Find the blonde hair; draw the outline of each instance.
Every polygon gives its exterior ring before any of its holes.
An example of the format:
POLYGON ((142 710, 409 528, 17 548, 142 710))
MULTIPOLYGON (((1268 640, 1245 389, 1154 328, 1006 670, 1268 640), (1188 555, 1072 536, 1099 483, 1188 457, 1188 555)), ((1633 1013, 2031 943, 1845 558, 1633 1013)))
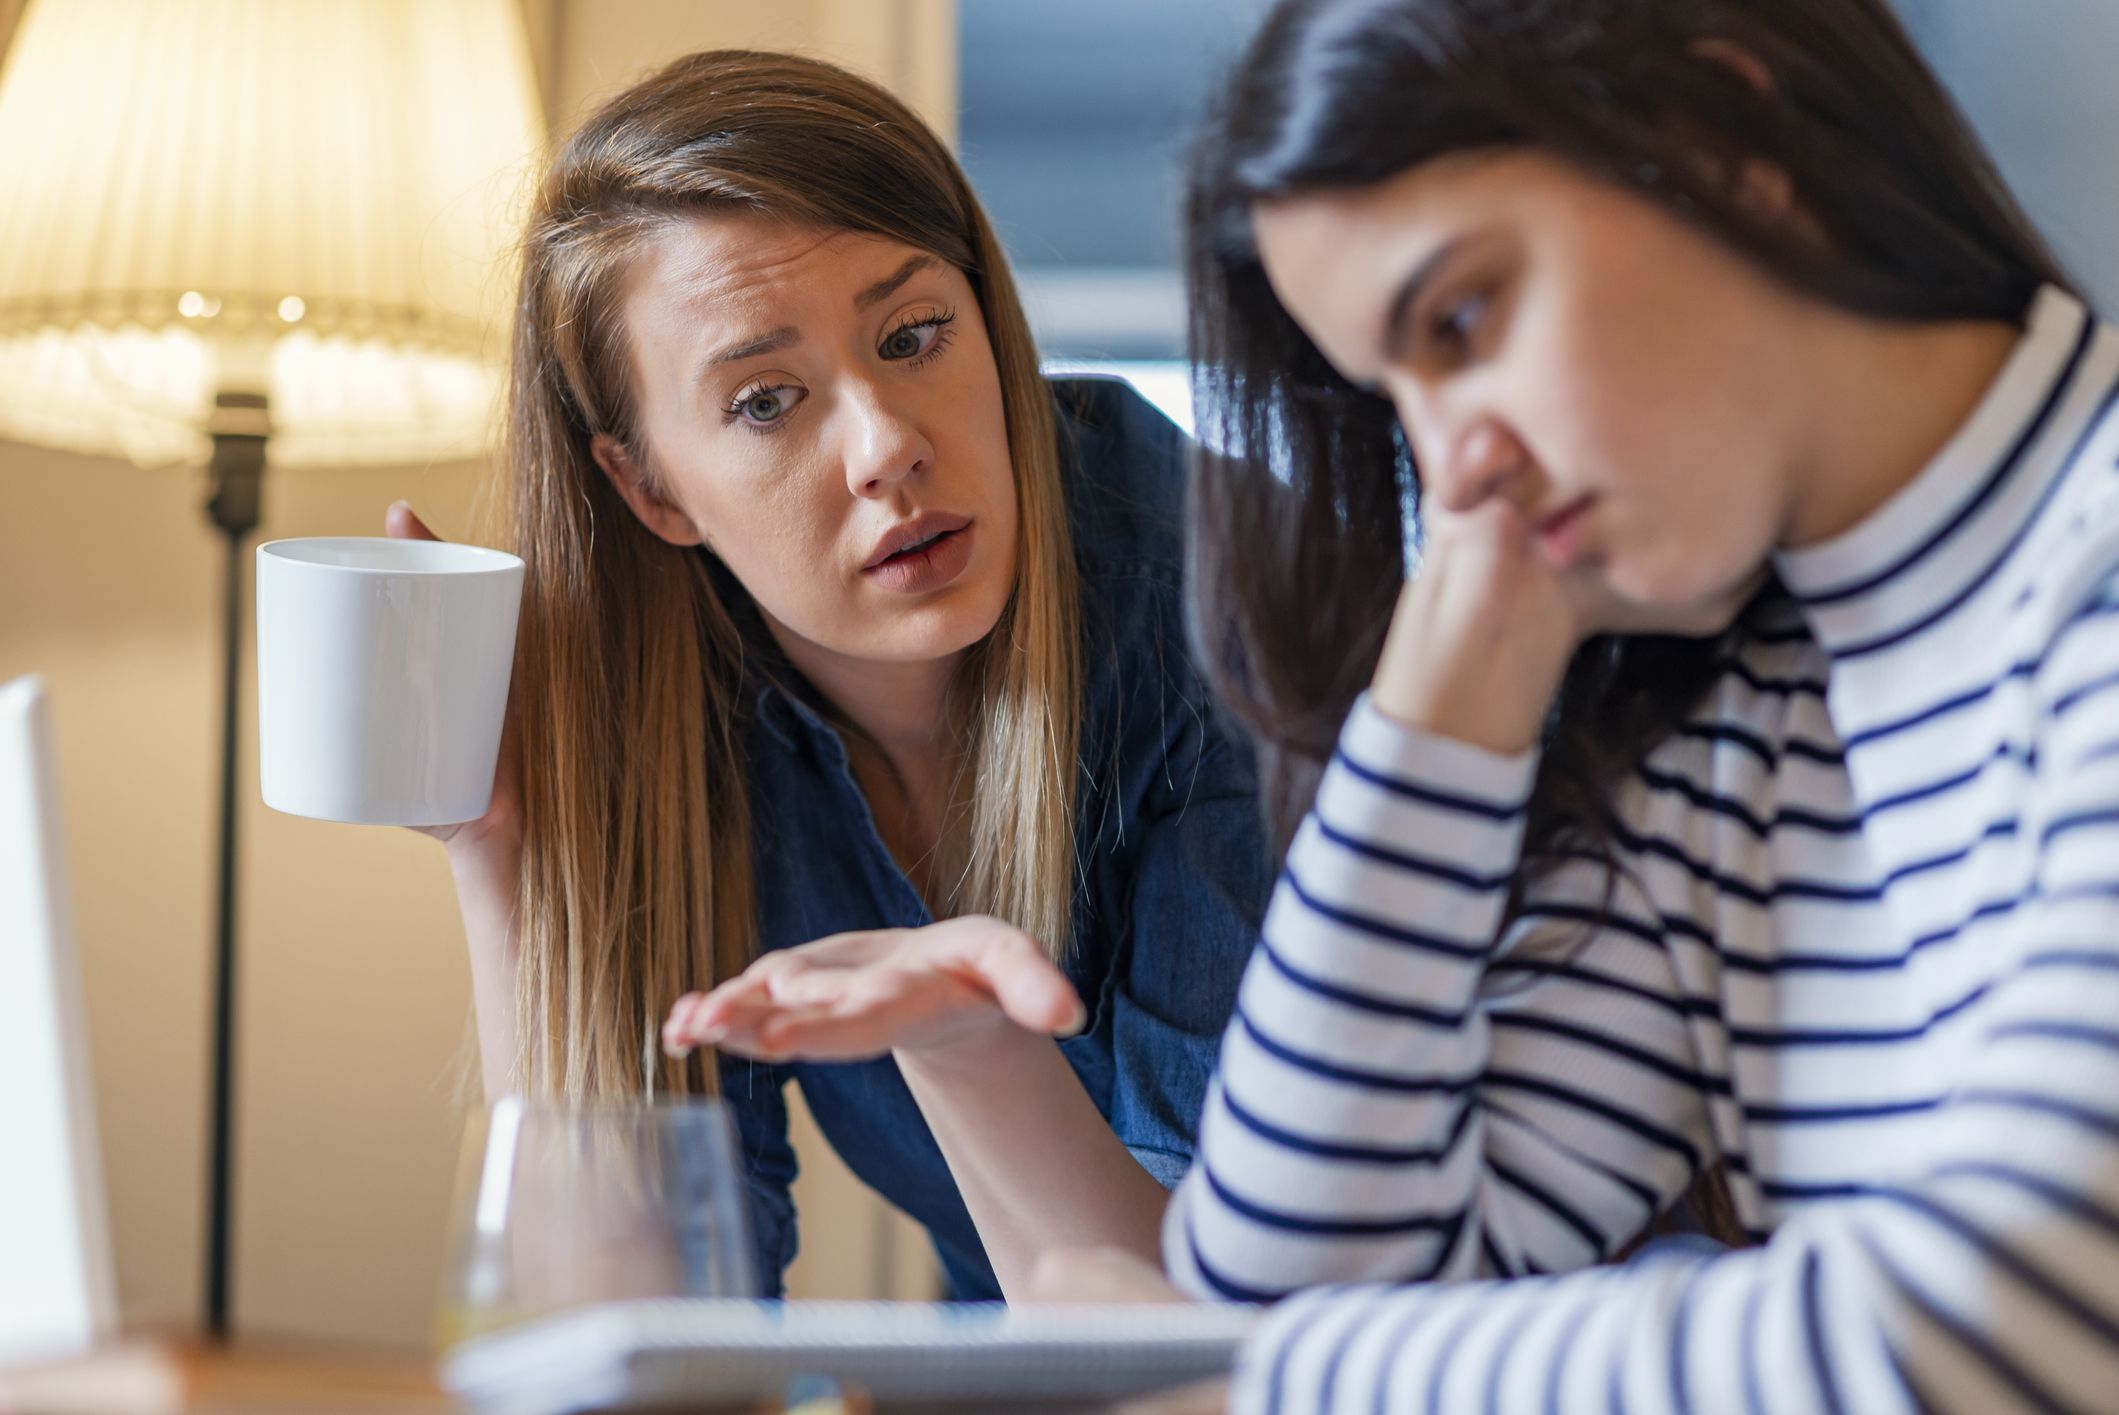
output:
POLYGON ((516 671, 524 769, 516 1076, 525 1090, 577 1100, 716 1090, 710 1058, 670 1061, 655 1046, 662 1013, 684 991, 708 987, 747 966, 757 946, 749 810, 743 771, 745 643, 703 552, 673 548, 640 525, 591 458, 590 438, 609 434, 649 468, 632 395, 620 295, 625 270, 645 238, 672 223, 719 211, 753 212, 900 241, 945 259, 969 277, 987 325, 1001 384, 1019 508, 1016 585, 993 631, 969 654, 958 702, 961 751, 952 912, 991 912, 1038 937, 1056 959, 1069 944, 1074 887, 1073 796, 1080 729, 1079 608, 1051 400, 1001 247, 958 166, 927 126, 881 87, 823 62, 769 53, 718 50, 682 58, 606 102, 559 149, 537 193, 523 244, 506 427, 513 543, 527 565, 516 671))

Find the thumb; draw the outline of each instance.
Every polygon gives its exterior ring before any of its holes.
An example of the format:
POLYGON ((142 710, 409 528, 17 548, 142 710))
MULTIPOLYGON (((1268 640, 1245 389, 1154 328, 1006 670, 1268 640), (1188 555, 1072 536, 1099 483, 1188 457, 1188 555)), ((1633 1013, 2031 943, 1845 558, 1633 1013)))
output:
POLYGON ((400 499, 388 508, 385 515, 385 530, 388 537, 396 539, 410 539, 436 541, 441 540, 417 515, 406 501, 400 499))
POLYGON ((986 943, 977 960, 1000 1007, 1011 1020, 1026 1029, 1062 1036, 1072 1035, 1086 1023, 1086 1014, 1072 984, 1029 936, 1010 929, 986 943))

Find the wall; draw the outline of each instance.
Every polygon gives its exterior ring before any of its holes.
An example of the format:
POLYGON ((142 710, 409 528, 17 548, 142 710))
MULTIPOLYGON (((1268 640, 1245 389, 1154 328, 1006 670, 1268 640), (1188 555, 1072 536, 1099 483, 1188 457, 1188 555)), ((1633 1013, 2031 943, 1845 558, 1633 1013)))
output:
POLYGON ((887 84, 947 138, 954 138, 957 88, 955 0, 778 0, 770 6, 736 0, 523 0, 532 46, 544 71, 546 107, 560 127, 581 114, 581 106, 663 61, 708 47, 749 47, 804 52, 845 65, 887 84))
MULTIPOLYGON (((0 678, 37 670, 50 679, 123 1311, 134 1324, 184 1323, 195 1313, 200 1266, 218 737, 220 544, 200 514, 201 476, 0 446, 0 678)), ((243 744, 236 1313, 240 1327, 390 1342, 422 1340, 455 1145, 454 1079, 467 998, 462 948, 441 848, 408 832, 355 830, 270 814, 256 802, 254 736, 243 744)), ((264 536, 372 531, 389 499, 409 493, 446 525, 460 525, 477 467, 279 477, 271 484, 264 536)))
MULTIPOLYGON (((50 680, 123 1312, 134 1327, 192 1322, 200 1289, 219 701, 219 542, 201 515, 202 475, 193 469, 151 470, 0 443, 0 679, 40 671, 50 680)), ((255 794, 254 690, 245 678, 243 760, 236 1313, 238 1330, 401 1347, 425 1343, 455 1162, 469 1003, 462 940, 441 847, 409 832, 324 825, 264 811, 255 794)), ((525 0, 534 45, 545 59, 548 105, 562 115, 647 66, 693 48, 736 43, 808 48, 895 82, 924 112, 946 121, 953 110, 953 11, 948 0, 816 0, 772 6, 663 0, 525 0)), ((923 1247, 902 1221, 889 1221, 805 1129, 807 1251, 794 1285, 806 1295, 923 1292, 931 1281, 923 1247)), ((388 502, 406 495, 447 534, 465 528, 484 468, 461 463, 417 469, 273 475, 261 538, 375 532, 388 502)), ((20 5, 0 0, 0 39, 20 5)))

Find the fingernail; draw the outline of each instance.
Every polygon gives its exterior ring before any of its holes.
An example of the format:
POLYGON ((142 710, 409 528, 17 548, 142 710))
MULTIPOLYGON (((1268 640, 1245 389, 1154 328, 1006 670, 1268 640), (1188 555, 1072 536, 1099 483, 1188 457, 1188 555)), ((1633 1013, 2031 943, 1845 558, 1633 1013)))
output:
POLYGON ((408 511, 412 510, 408 500, 401 498, 392 502, 386 510, 386 514, 391 511, 402 509, 408 511))

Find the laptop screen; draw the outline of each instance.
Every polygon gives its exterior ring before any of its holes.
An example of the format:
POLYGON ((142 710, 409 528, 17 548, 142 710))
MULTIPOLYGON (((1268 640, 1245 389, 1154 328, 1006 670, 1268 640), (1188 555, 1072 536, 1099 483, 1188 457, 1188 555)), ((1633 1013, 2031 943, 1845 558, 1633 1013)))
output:
POLYGON ((42 682, 32 677, 0 685, 0 1359, 75 1351, 114 1334, 115 1306, 103 1188, 81 997, 60 835, 50 734, 42 682))

